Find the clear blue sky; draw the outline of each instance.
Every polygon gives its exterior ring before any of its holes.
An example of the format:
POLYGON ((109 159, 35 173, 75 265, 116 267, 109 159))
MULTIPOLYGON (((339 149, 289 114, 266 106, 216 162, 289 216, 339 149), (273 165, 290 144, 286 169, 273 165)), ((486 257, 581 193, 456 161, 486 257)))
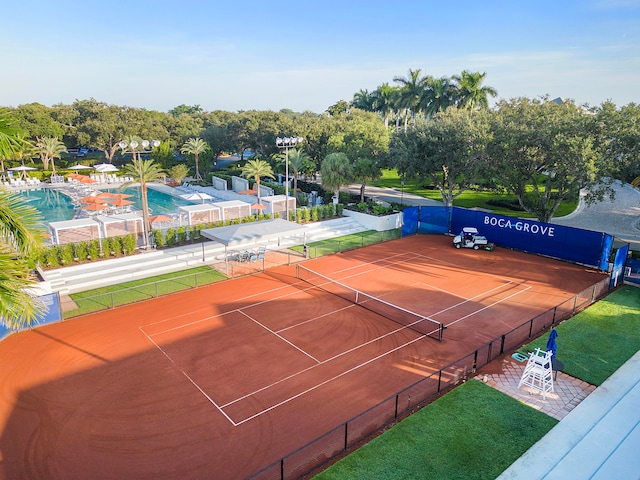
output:
POLYGON ((496 88, 500 98, 551 96, 575 99, 577 103, 595 105, 611 99, 619 106, 640 101, 640 0, 503 0, 460 0, 453 2, 423 0, 223 1, 158 1, 27 0, 7 2, 1 9, 3 20, 0 29, 0 106, 39 102, 48 106, 91 98, 113 104, 165 111, 181 104, 199 105, 205 110, 291 110, 321 112, 339 100, 350 100, 359 89, 372 90, 396 76, 406 76, 411 67, 436 77, 453 75, 465 70, 487 72, 486 84, 496 88))

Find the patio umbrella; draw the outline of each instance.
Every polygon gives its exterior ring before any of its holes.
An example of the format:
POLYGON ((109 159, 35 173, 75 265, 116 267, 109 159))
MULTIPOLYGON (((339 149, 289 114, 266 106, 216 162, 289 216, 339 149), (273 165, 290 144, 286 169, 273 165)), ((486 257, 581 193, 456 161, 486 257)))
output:
POLYGON ((267 208, 265 205, 258 203, 251 205, 251 209, 254 210, 263 210, 267 208))
POLYGON ((96 181, 85 175, 78 174, 73 177, 74 178, 79 181, 79 182, 88 184, 95 183, 96 183, 96 181))
POLYGON ((75 172, 77 175, 78 171, 78 170, 82 170, 91 169, 92 167, 84 165, 78 164, 75 165, 67 168, 70 170, 74 170, 77 172, 75 172))
POLYGON ((213 197, 205 193, 201 192, 194 192, 192 193, 180 195, 181 198, 192 201, 201 200, 204 205, 205 200, 209 200, 214 198, 213 197))
POLYGON ((107 173, 114 172, 118 171, 118 169, 115 165, 108 163, 101 163, 103 164, 98 164, 93 166, 94 169, 101 173, 107 173))
POLYGON ((174 219, 165 215, 156 215, 154 216, 150 216, 148 219, 150 223, 156 223, 169 222, 174 220, 174 219))
POLYGON ((26 172, 32 170, 37 170, 36 168, 23 165, 20 165, 22 166, 10 168, 7 170, 12 171, 18 171, 23 179, 26 179, 26 172))
POLYGON ((100 192, 97 196, 108 201, 112 199, 124 199, 132 196, 133 195, 121 193, 104 192, 100 192))
POLYGON ((97 211, 106 209, 111 208, 107 205, 95 203, 82 207, 86 210, 97 211))
POLYGON ((106 199, 107 202, 112 205, 117 207, 121 207, 126 205, 130 205, 134 203, 135 202, 131 201, 121 198, 118 198, 114 199, 106 199))
POLYGON ((555 358, 557 348, 556 339, 558 335, 556 330, 557 329, 553 328, 550 333, 547 342, 546 347, 547 351, 551 351, 552 353, 552 359, 555 358))
POLYGON ((89 195, 91 196, 86 196, 79 199, 82 202, 86 204, 104 204, 107 200, 99 195, 89 195))

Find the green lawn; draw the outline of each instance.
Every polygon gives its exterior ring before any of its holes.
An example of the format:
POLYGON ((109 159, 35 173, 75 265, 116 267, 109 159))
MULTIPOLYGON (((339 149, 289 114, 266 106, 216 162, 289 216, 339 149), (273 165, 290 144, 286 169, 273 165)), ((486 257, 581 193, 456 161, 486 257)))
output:
POLYGON ((135 302, 182 290, 188 289, 222 280, 226 278, 223 274, 208 266, 202 266, 195 268, 156 276, 86 291, 70 295, 79 308, 64 312, 65 319, 71 317, 135 302))
MULTIPOLYGON (((515 201, 517 197, 505 193, 501 193, 479 190, 467 190, 454 199, 454 206, 465 208, 477 208, 489 210, 498 215, 512 216, 516 216, 524 218, 533 218, 532 214, 522 211, 515 211, 507 208, 490 205, 486 201, 493 200, 515 201)), ((405 182, 404 192, 410 193, 442 202, 442 198, 439 190, 429 189, 424 188, 424 184, 414 180, 405 182)), ((401 182, 396 170, 383 170, 382 178, 371 184, 378 187, 394 188, 401 191, 401 182)), ((562 217, 574 211, 577 206, 577 200, 564 202, 560 206, 553 217, 562 217)))
POLYGON ((494 479, 555 425, 557 420, 527 406, 476 380, 470 380, 406 419, 314 478, 316 480, 343 479, 384 480, 399 479, 494 479))
MULTIPOLYGON (((625 362, 640 350, 640 289, 630 286, 624 286, 563 323, 556 327, 558 335, 557 342, 557 358, 565 364, 564 372, 593 385, 600 385, 625 362)), ((519 349, 519 351, 526 354, 538 348, 546 350, 547 334, 519 349)))
MULTIPOLYGON (((315 258, 326 255, 340 252, 393 239, 400 238, 401 234, 401 229, 396 229, 381 232, 370 230, 354 234, 308 243, 309 253, 310 258, 315 258)), ((292 250, 303 253, 303 245, 290 247, 292 250)))
MULTIPOLYGON (((443 479, 494 479, 558 422, 554 419, 507 396, 476 380, 470 380, 398 424, 314 478, 319 480, 338 479, 383 479, 388 480, 418 478, 443 479)), ((640 288, 624 286, 557 327, 558 358, 564 362, 566 373, 598 386, 640 349, 640 288)), ((521 352, 530 351, 536 347, 546 348, 547 334, 521 348, 521 352)))

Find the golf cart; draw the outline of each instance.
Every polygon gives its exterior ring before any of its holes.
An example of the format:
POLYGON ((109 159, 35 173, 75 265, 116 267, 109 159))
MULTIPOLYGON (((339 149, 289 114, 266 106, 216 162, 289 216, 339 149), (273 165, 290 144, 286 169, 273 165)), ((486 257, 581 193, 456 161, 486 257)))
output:
POLYGON ((487 239, 478 232, 477 228, 473 227, 463 227, 462 232, 453 238, 453 245, 457 248, 472 248, 476 250, 483 248, 487 250, 493 250, 493 244, 490 244, 487 239))

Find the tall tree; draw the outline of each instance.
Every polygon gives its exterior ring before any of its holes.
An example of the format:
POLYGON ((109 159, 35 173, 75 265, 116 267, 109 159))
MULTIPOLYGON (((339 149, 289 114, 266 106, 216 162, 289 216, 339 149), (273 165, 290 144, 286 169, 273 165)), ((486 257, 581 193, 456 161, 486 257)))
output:
POLYGON ((354 165, 354 180, 360 184, 360 201, 365 202, 365 190, 367 183, 377 180, 381 177, 381 169, 377 162, 371 159, 365 158, 359 158, 354 165))
POLYGON ((487 86, 482 86, 487 74, 478 72, 471 72, 464 70, 458 75, 452 77, 457 84, 457 105, 461 108, 471 109, 488 108, 488 96, 497 97, 497 92, 494 88, 487 86))
POLYGON ((374 109, 382 115, 385 128, 389 128, 389 120, 391 115, 397 110, 400 97, 400 88, 392 86, 385 82, 381 85, 371 94, 374 101, 374 109))
POLYGON ((517 197, 522 208, 544 222, 548 222, 554 215, 561 202, 567 199, 577 199, 582 188, 588 192, 584 198, 588 202, 602 199, 606 194, 613 195, 606 177, 608 162, 595 148, 593 136, 595 117, 569 101, 560 105, 546 100, 521 99, 500 102, 497 110, 493 115, 493 138, 489 146, 495 175, 503 186, 517 197))
POLYGON ((360 89, 359 91, 354 94, 351 104, 354 108, 357 108, 366 111, 375 111, 375 98, 372 93, 365 89, 365 90, 360 89))
POLYGON ((442 77, 437 79, 431 79, 427 82, 425 94, 423 97, 420 107, 428 116, 430 116, 443 111, 450 106, 455 105, 455 97, 456 87, 448 77, 442 77))
POLYGON ((199 170, 199 155, 210 149, 210 148, 206 141, 200 138, 190 138, 183 146, 180 151, 185 154, 190 154, 194 155, 195 163, 195 177, 197 182, 200 183, 202 182, 202 177, 199 170))
POLYGON ((415 119, 421 105, 427 84, 431 78, 430 76, 421 76, 421 69, 409 69, 409 73, 407 77, 398 76, 394 77, 393 81, 399 83, 401 87, 400 94, 400 103, 405 109, 405 129, 406 131, 409 115, 411 115, 412 120, 415 124, 415 119))
POLYGON ((321 167, 322 184, 325 188, 334 190, 336 196, 342 186, 350 184, 354 179, 354 168, 353 163, 346 154, 339 152, 327 155, 323 161, 321 167))
POLYGON ((293 175, 293 188, 294 196, 297 189, 297 185, 298 175, 303 172, 308 171, 311 160, 308 154, 306 154, 303 150, 299 149, 290 149, 288 155, 289 166, 289 170, 293 175))
POLYGON ((448 109, 437 114, 430 119, 420 123, 406 132, 397 132, 392 138, 389 156, 392 160, 392 164, 403 178, 416 178, 430 183, 439 189, 444 205, 451 206, 455 198, 476 182, 485 169, 487 143, 490 137, 490 130, 487 112, 448 109))
POLYGON ((139 185, 141 190, 141 200, 143 216, 143 245, 145 249, 149 247, 149 233, 151 227, 149 223, 148 183, 157 181, 163 178, 165 174, 163 170, 152 160, 143 160, 135 150, 132 154, 132 160, 122 171, 125 175, 133 178, 133 181, 122 184, 120 188, 124 189, 130 186, 134 186, 139 185))
POLYGON ((47 170, 50 162, 51 164, 52 175, 55 175, 55 158, 60 158, 63 153, 67 153, 67 150, 64 144, 56 137, 38 137, 35 148, 38 155, 39 155, 45 170, 47 170))
POLYGON ((247 161, 242 168, 241 175, 246 178, 253 178, 255 183, 257 184, 257 189, 258 203, 262 202, 261 201, 260 185, 262 177, 275 178, 273 170, 270 164, 264 160, 256 159, 252 159, 247 161))

